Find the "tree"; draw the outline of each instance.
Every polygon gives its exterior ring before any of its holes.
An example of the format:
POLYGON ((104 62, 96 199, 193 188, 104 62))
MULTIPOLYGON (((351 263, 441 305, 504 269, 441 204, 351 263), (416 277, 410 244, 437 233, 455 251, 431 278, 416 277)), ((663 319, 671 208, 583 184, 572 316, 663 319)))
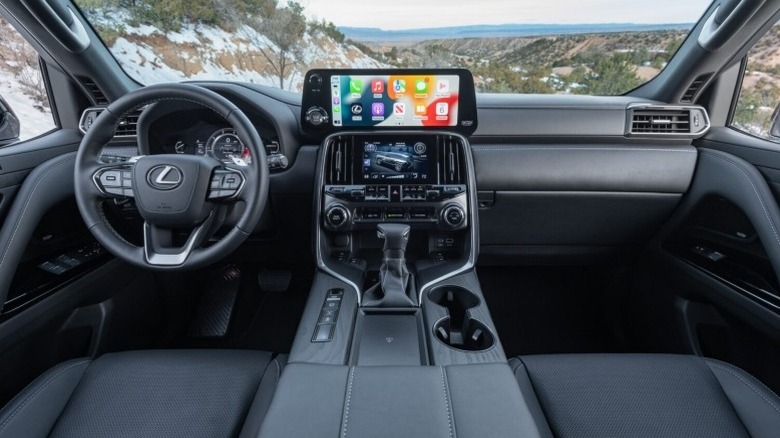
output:
POLYGON ((591 73, 585 77, 584 82, 585 87, 579 91, 594 95, 617 95, 625 93, 640 85, 642 81, 636 74, 635 66, 631 62, 630 56, 623 54, 615 54, 609 57, 604 57, 598 60, 593 67, 591 73))
POLYGON ((244 36, 254 44, 265 59, 272 72, 278 79, 280 89, 286 89, 291 85, 292 79, 286 84, 287 79, 294 70, 295 66, 301 62, 303 37, 306 31, 306 20, 303 14, 303 8, 298 2, 289 2, 285 8, 276 8, 268 13, 268 17, 250 15, 245 24, 251 31, 243 32, 244 36), (267 45, 266 38, 273 44, 267 45))

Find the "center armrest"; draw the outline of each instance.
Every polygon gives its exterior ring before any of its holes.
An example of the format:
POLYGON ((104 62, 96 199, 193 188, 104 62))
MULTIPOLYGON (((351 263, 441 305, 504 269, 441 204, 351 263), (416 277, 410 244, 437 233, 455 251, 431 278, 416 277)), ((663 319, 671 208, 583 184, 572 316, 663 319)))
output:
POLYGON ((291 364, 286 367, 268 414, 261 428, 260 437, 377 437, 396 437, 401 436, 434 438, 502 436, 549 436, 549 430, 534 396, 528 401, 521 392, 513 374, 507 364, 456 365, 444 367, 416 366, 376 367, 356 367, 308 364, 291 364))

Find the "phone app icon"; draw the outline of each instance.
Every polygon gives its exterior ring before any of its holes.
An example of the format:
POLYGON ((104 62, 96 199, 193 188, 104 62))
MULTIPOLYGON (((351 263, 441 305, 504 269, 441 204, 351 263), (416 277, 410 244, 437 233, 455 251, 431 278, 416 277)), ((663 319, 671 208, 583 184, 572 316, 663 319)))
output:
POLYGON ((393 90, 397 93, 402 93, 406 92, 406 81, 402 79, 398 79, 393 82, 393 90))
POLYGON ((372 93, 376 94, 380 94, 384 92, 384 82, 380 80, 374 80, 371 85, 372 93))
POLYGON ((350 92, 353 94, 361 94, 362 92, 363 86, 362 81, 358 80, 350 80, 349 84, 350 92))
POLYGON ((405 104, 403 103, 394 103, 393 108, 393 114, 399 116, 405 115, 406 111, 405 104))
POLYGON ((372 115, 375 116, 384 116, 385 112, 384 103, 380 102, 374 102, 376 103, 372 103, 372 115))
POLYGON ((449 93, 450 85, 449 80, 448 80, 441 79, 437 81, 436 93, 442 94, 449 93))
POLYGON ((449 112, 449 104, 446 102, 441 102, 436 104, 436 114, 439 116, 447 116, 449 112))
POLYGON ((415 81, 415 92, 419 94, 423 94, 428 92, 428 82, 424 79, 419 79, 415 81))
POLYGON ((423 116, 427 114, 427 107, 425 103, 417 103, 415 106, 415 115, 419 116, 423 116))
POLYGON ((340 113, 341 111, 341 107, 339 106, 333 106, 333 112, 336 113, 340 113))

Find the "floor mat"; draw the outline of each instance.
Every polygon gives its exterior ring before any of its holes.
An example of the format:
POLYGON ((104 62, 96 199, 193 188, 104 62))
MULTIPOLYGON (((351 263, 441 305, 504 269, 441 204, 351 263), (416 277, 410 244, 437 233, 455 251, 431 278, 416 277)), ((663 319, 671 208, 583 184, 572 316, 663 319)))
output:
POLYGON ((524 354, 619 352, 626 350, 619 328, 619 322, 616 315, 610 316, 610 301, 604 288, 610 274, 599 268, 543 267, 479 267, 478 274, 483 293, 501 341, 508 357, 524 354))
MULTIPOLYGON (((181 332, 165 346, 171 348, 215 348, 264 350, 279 353, 289 353, 302 315, 313 279, 314 268, 302 266, 259 267, 251 265, 236 264, 236 269, 240 269, 240 282, 233 312, 226 335, 219 337, 194 336, 191 330, 181 332), (283 291, 278 288, 262 288, 258 282, 258 274, 262 271, 270 274, 264 277, 289 279, 289 284, 283 291)), ((195 296, 209 295, 207 288, 213 284, 199 276, 194 276, 187 282, 186 295, 195 296)), ((188 326, 199 317, 198 306, 191 306, 188 326)))

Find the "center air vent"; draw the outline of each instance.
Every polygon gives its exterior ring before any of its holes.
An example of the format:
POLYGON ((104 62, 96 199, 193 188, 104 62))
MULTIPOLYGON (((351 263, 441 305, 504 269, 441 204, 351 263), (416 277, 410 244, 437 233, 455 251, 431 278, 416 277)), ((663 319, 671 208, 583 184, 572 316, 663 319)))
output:
POLYGON ((629 106, 628 111, 629 121, 627 135, 640 136, 675 136, 688 138, 702 136, 709 127, 709 120, 704 109, 698 106, 670 106, 643 105, 639 106, 629 106))
POLYGON ((338 185, 352 184, 352 170, 353 146, 352 137, 343 137, 339 136, 332 139, 328 146, 326 160, 326 180, 327 184, 338 185))
POLYGON ((438 136, 439 150, 439 160, 441 171, 441 184, 460 184, 464 183, 464 179, 465 173, 463 155, 463 143, 458 137, 448 136, 438 136))

